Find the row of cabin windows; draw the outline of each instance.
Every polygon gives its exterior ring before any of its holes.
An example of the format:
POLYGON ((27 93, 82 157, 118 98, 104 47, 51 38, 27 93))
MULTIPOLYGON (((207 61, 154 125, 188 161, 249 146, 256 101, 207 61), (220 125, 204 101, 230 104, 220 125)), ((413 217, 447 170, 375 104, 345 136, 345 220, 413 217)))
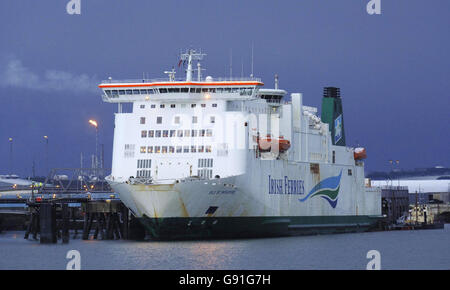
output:
POLYGON ((140 159, 138 160, 137 161, 137 168, 151 168, 151 159, 140 159))
POLYGON ((193 145, 191 146, 141 146, 140 149, 140 153, 198 153, 211 153, 212 151, 212 146, 210 145, 205 145, 207 146, 202 145, 198 146, 193 145))
POLYGON ((136 177, 148 178, 151 177, 151 170, 137 170, 136 177))
POLYGON ((212 169, 199 169, 197 172, 197 176, 201 177, 202 178, 212 178, 212 169))
MULTIPOLYGON (((160 103, 159 108, 165 108, 166 106, 166 104, 161 104, 160 103)), ((170 108, 175 108, 177 107, 176 104, 170 104, 170 108)), ((191 108, 196 108, 197 106, 197 104, 190 104, 191 108)), ((156 108, 156 104, 151 104, 150 107, 151 108, 153 109, 156 108)), ((199 105, 203 108, 206 108, 206 104, 203 103, 199 105)), ((217 107, 217 105, 218 104, 215 103, 211 104, 211 107, 217 107)), ((140 107, 141 109, 145 109, 145 105, 141 104, 140 107)), ((184 108, 186 107, 186 104, 181 104, 181 107, 184 108)))
POLYGON ((213 167, 213 159, 211 158, 202 158, 198 160, 198 167, 200 168, 207 167, 211 167, 209 168, 213 167))
POLYGON ((150 138, 171 137, 212 137, 213 133, 212 129, 208 129, 194 130, 187 129, 185 130, 152 130, 146 131, 148 130, 142 130, 141 133, 141 137, 144 138, 150 138))
POLYGON ((240 93, 240 95, 246 95, 251 96, 253 92, 253 88, 245 88, 228 87, 224 88, 172 88, 138 89, 112 90, 105 90, 106 96, 114 98, 120 95, 145 95, 159 93, 217 93, 240 93))
MULTIPOLYGON (((174 123, 176 124, 180 124, 181 121, 181 117, 179 116, 175 116, 174 119, 174 123)), ((162 116, 157 116, 156 119, 156 124, 162 124, 163 118, 162 116)), ((198 123, 198 117, 196 116, 192 116, 192 123, 194 124, 198 123)), ((145 117, 141 117, 140 120, 140 124, 144 124, 146 123, 146 119, 145 117)), ((210 116, 209 122, 211 123, 215 123, 215 116, 210 116)))

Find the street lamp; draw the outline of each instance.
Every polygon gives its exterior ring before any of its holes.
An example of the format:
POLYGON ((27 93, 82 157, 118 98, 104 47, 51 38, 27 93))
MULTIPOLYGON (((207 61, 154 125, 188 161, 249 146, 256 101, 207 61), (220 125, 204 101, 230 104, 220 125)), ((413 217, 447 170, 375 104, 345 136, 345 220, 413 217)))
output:
POLYGON ((13 139, 12 137, 8 137, 10 138, 8 139, 10 144, 10 175, 12 175, 13 167, 13 139))
POLYGON ((46 170, 48 175, 49 171, 49 151, 48 149, 49 139, 47 135, 43 136, 44 140, 45 138, 46 146, 45 158, 46 160, 46 170))
MULTIPOLYGON (((394 167, 392 166, 397 165, 398 167, 399 163, 399 160, 389 160, 389 162, 391 165, 391 185, 393 185, 393 179, 394 167)), ((399 180, 400 176, 397 174, 398 183, 398 187, 400 185, 399 180)))
POLYGON ((89 122, 89 124, 95 127, 96 131, 95 152, 95 168, 98 168, 98 124, 96 120, 90 119, 89 122))

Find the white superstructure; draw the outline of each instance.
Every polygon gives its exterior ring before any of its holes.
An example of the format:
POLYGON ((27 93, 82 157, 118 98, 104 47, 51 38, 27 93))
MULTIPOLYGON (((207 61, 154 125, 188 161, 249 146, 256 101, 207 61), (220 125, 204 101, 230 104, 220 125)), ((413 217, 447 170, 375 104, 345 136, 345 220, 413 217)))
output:
MULTIPOLYGON (((329 124, 323 123, 317 115, 317 109, 303 105, 302 93, 291 93, 291 101, 285 101, 286 91, 279 89, 264 89, 261 80, 256 78, 202 78, 200 61, 204 55, 191 50, 181 55, 181 62, 187 63, 186 79, 176 80, 174 70, 165 72, 170 78, 163 80, 104 81, 99 86, 103 91, 103 101, 119 104, 115 117, 112 172, 107 180, 136 217, 141 218, 153 237, 218 236, 229 236, 281 234, 295 230, 306 231, 337 231, 369 227, 381 214, 380 191, 365 191, 363 161, 355 160, 352 148, 333 145, 329 124), (132 103, 132 112, 125 112, 124 103, 132 103), (194 76, 193 61, 197 60, 197 77, 194 76)), ((342 124, 336 120, 336 134, 340 134, 342 124)))

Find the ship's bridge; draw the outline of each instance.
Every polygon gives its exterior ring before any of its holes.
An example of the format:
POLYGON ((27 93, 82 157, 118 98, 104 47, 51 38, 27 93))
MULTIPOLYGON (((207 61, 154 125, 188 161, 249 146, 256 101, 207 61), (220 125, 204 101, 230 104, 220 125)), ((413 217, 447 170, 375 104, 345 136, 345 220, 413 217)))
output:
POLYGON ((231 100, 246 99, 255 97, 259 88, 264 85, 259 78, 219 78, 215 79, 209 76, 196 81, 176 80, 171 77, 168 79, 159 79, 149 80, 145 79, 137 80, 113 80, 111 79, 103 81, 99 86, 103 91, 103 101, 113 103, 121 103, 151 100, 166 101, 170 100, 197 99, 226 99, 231 100))
POLYGON ((259 89, 257 93, 257 97, 266 100, 266 102, 270 104, 271 105, 281 105, 283 96, 287 94, 288 93, 284 90, 278 89, 259 89))

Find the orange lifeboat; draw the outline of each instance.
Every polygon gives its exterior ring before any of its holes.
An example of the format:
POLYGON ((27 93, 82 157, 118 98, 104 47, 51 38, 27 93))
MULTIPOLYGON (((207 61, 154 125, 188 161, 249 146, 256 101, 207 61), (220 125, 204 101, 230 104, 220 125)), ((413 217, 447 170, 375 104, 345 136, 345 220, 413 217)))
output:
POLYGON ((258 140, 258 145, 260 152, 270 152, 272 147, 275 149, 278 142, 278 149, 280 153, 282 153, 286 151, 290 148, 290 141, 285 139, 284 138, 283 136, 279 136, 279 138, 275 139, 271 137, 272 136, 268 134, 266 138, 257 138, 258 140))
POLYGON ((354 159, 357 160, 362 160, 367 158, 366 149, 361 147, 359 147, 354 149, 354 159))

